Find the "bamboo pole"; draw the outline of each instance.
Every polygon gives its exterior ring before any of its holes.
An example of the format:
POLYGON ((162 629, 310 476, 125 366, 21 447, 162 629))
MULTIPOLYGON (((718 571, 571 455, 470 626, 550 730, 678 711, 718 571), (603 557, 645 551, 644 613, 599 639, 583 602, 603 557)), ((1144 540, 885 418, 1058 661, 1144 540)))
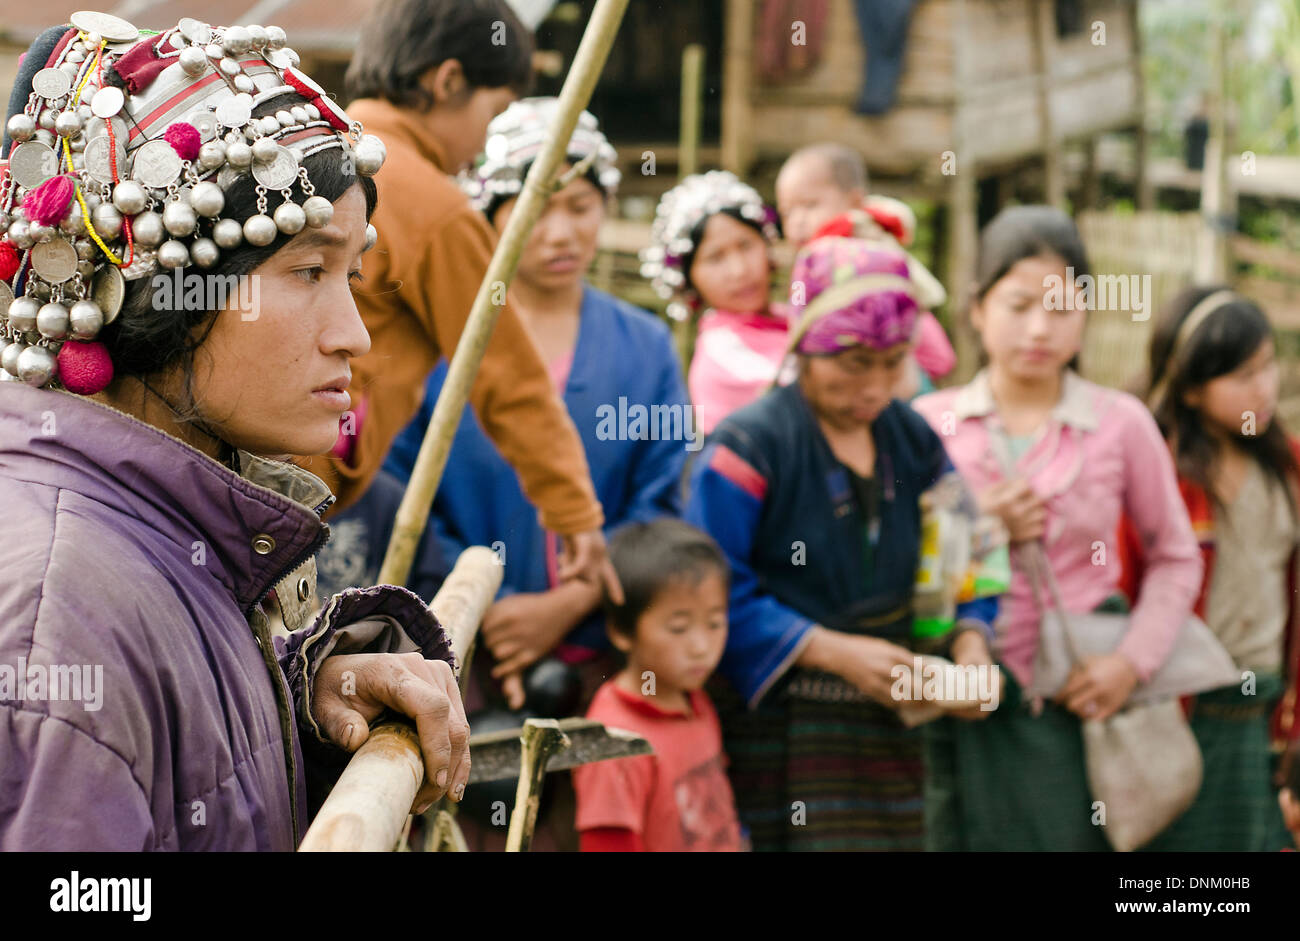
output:
MULTIPOLYGON (((392 851, 403 831, 415 797, 423 781, 423 762, 416 732, 408 721, 385 721, 371 730, 369 738, 355 753, 305 835, 299 851, 392 851)), ((449 635, 461 670, 462 688, 468 673, 466 666, 482 616, 495 597, 503 575, 496 554, 484 547, 469 547, 462 554, 430 606, 449 635)))
POLYGON ((556 113, 543 149, 532 166, 479 289, 460 340, 450 362, 446 378, 396 516, 393 533, 379 575, 379 583, 405 584, 445 467, 453 436, 462 416, 471 385, 488 344, 524 246, 551 193, 556 171, 563 161, 580 113, 584 110, 605 63, 629 0, 598 0, 560 94, 556 113))
POLYGON ((678 178, 680 179, 698 172, 701 132, 705 50, 701 44, 693 43, 686 46, 682 54, 678 178))

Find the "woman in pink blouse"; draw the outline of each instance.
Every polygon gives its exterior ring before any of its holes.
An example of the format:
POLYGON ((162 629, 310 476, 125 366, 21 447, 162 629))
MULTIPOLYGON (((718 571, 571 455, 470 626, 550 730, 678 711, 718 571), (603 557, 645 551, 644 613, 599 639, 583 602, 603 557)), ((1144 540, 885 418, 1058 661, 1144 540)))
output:
POLYGON ((1007 689, 1001 707, 988 722, 968 725, 947 721, 935 725, 929 744, 930 788, 927 797, 927 831, 930 848, 984 850, 1104 850, 1109 848, 1087 786, 1080 718, 1104 719, 1120 708, 1134 687, 1162 665, 1197 596, 1203 564, 1177 486, 1171 459, 1153 419, 1136 397, 1083 380, 1073 369, 1081 345, 1086 314, 1081 292, 1060 289, 1088 272, 1086 253, 1071 218, 1048 206, 1024 206, 1004 211, 982 232, 971 320, 981 338, 988 365, 968 385, 925 395, 913 404, 939 433, 955 465, 988 512, 1001 516, 1015 544, 1041 539, 1068 612, 1123 609, 1116 535, 1122 511, 1133 519, 1151 560, 1132 611, 1128 633, 1114 652, 1082 662, 1052 702, 1028 702, 1019 693, 1031 679, 1041 620, 1021 560, 1015 558, 1012 584, 1003 601, 994 654, 1002 666, 1007 689), (1007 475, 998 454, 1003 447, 1015 470, 1007 475))

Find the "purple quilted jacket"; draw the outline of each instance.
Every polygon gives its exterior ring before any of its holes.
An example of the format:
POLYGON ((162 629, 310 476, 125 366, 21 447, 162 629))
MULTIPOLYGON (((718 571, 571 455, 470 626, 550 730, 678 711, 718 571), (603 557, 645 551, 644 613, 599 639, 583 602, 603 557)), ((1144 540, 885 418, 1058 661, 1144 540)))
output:
POLYGON ((333 500, 323 482, 299 468, 239 453, 239 474, 165 433, 109 407, 74 395, 0 381, 0 850, 293 850, 307 825, 305 754, 337 760, 343 753, 324 742, 310 715, 309 688, 317 667, 329 653, 423 651, 426 657, 453 660, 444 632, 420 599, 400 588, 351 589, 329 600, 313 621, 314 554, 329 535, 318 514, 333 500), (268 600, 272 592, 288 633, 272 631, 268 600))

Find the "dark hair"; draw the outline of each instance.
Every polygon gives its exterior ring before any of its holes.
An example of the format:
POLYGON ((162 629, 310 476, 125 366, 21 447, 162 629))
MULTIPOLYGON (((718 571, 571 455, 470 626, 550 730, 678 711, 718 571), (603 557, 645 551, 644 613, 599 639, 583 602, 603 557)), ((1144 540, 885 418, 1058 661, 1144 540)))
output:
MULTIPOLYGON (((1192 333, 1171 363, 1179 328, 1194 308, 1211 294, 1229 289, 1223 285, 1185 289, 1166 307, 1155 327, 1149 350, 1149 394, 1164 376, 1166 380, 1165 391, 1153 414, 1164 436, 1175 444, 1175 461, 1179 474, 1201 486, 1218 503, 1219 499, 1211 484, 1218 450, 1214 439, 1205 429, 1203 415, 1183 400, 1188 391, 1230 372, 1249 359, 1274 332, 1266 316, 1256 304, 1240 295, 1216 308, 1192 333)), ((1288 494, 1287 477, 1298 469, 1281 421, 1275 416, 1263 434, 1238 437, 1239 446, 1280 482, 1288 494)))
MULTIPOLYGON (((1076 277, 1091 274, 1090 264, 1082 239, 1074 222, 1068 214, 1054 207, 1045 205, 1025 205, 1005 208, 980 233, 976 266, 976 284, 972 300, 982 301, 996 283, 1002 279, 1014 265, 1023 260, 1047 254, 1055 254, 1064 260, 1076 277)), ((1067 364, 1070 369, 1078 369, 1078 354, 1067 364)), ((987 353, 981 349, 981 362, 987 362, 987 353)))
POLYGON ((534 40, 505 0, 381 0, 369 12, 344 80, 349 98, 380 98, 422 111, 431 110, 435 101, 419 81, 425 72, 452 58, 460 62, 470 89, 509 87, 522 98, 532 83, 534 40))
MULTIPOLYGON (((170 403, 183 418, 197 419, 192 391, 194 353, 207 337, 216 320, 216 311, 189 309, 182 303, 162 310, 154 306, 154 276, 128 281, 121 312, 98 336, 111 353, 115 373, 147 379, 179 366, 184 382, 182 401, 170 403)), ((334 203, 354 184, 360 184, 365 195, 367 220, 373 213, 378 196, 373 179, 356 175, 340 149, 330 148, 305 158, 301 165, 306 169, 316 194, 334 203)), ((229 277, 249 274, 288 243, 294 237, 280 232, 271 244, 257 248, 244 241, 233 250, 222 250, 216 267, 205 271, 191 265, 178 270, 183 280, 201 276, 217 286, 227 283, 229 277)), ((242 223, 257 213, 256 181, 248 174, 241 174, 225 192, 225 205, 220 218, 233 218, 242 223)), ((286 107, 282 96, 254 108, 254 116, 273 113, 286 107)), ((301 204, 306 199, 299 180, 292 186, 295 202, 301 204)), ((280 202, 278 192, 269 195, 268 215, 280 202)), ((201 221, 201 234, 210 234, 211 220, 201 221)), ((174 277, 173 272, 158 269, 156 275, 174 277)), ((205 291, 206 298, 219 292, 205 291)))
POLYGON ((749 227, 759 234, 767 242, 761 224, 744 216, 738 208, 732 207, 727 207, 705 216, 691 229, 689 236, 692 248, 681 257, 681 267, 686 287, 695 290, 690 273, 707 225, 714 215, 723 214, 749 227))
MULTIPOLYGON (((495 226, 495 217, 498 210, 508 201, 518 197, 520 193, 506 194, 499 193, 494 195, 483 211, 489 223, 495 226)), ((584 173, 581 178, 586 180, 598 189, 604 198, 608 199, 611 194, 600 181, 594 162, 584 173)), ((520 179, 525 179, 530 171, 534 161, 530 160, 520 170, 520 179)), ((584 158, 576 155, 567 155, 566 160, 571 166, 579 163, 584 158)))
POLYGON ((729 570, 726 558, 714 540, 706 533, 676 518, 665 517, 649 522, 633 522, 620 527, 610 539, 609 554, 624 591, 624 605, 614 605, 606 596, 605 611, 608 627, 622 635, 634 638, 637 623, 661 591, 673 580, 688 579, 694 585, 713 571, 727 579, 729 570))

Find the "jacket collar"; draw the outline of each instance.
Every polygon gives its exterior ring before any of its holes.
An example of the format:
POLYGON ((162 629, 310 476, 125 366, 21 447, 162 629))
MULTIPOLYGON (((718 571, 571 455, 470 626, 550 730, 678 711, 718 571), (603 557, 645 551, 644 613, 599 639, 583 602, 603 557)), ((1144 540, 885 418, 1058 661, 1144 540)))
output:
POLYGON ((420 113, 410 108, 396 105, 386 100, 373 98, 357 99, 348 105, 348 112, 351 117, 363 124, 367 133, 376 133, 390 149, 395 140, 404 142, 441 171, 447 174, 447 160, 445 150, 420 118, 420 113))
MULTIPOLYGON (((1063 424, 1072 426, 1083 431, 1095 431, 1098 426, 1097 418, 1092 399, 1090 384, 1071 369, 1067 369, 1063 372, 1061 396, 1050 415, 1063 424)), ((967 418, 985 418, 996 414, 997 409, 992 393, 987 369, 982 369, 955 397, 953 407, 955 419, 961 421, 967 418)))
POLYGON ((323 482, 299 467, 237 451, 240 474, 161 429, 103 403, 65 392, 35 389, 17 382, 0 383, 0 475, 78 493, 116 513, 142 521, 163 540, 173 541, 196 560, 195 567, 220 581, 247 614, 279 579, 305 561, 328 536, 329 529, 318 516, 334 499, 323 482))

